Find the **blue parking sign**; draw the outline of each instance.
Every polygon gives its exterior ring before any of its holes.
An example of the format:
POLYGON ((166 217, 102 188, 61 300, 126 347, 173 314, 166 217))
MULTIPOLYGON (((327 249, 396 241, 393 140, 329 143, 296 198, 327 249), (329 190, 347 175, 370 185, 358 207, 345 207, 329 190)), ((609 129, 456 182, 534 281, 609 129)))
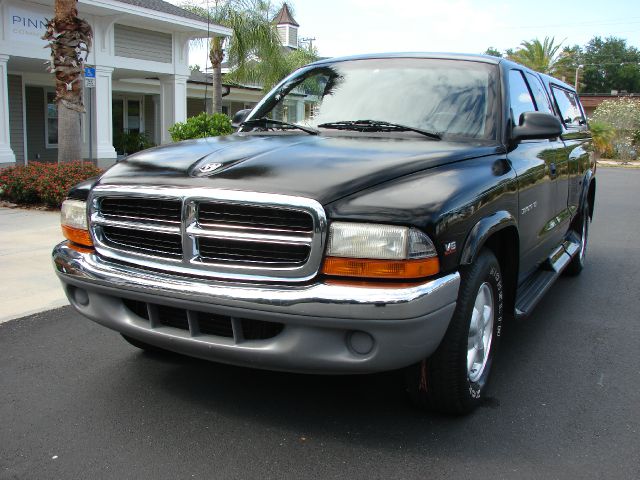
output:
POLYGON ((95 78, 95 68, 91 67, 85 67, 84 72, 85 70, 85 78, 95 78))

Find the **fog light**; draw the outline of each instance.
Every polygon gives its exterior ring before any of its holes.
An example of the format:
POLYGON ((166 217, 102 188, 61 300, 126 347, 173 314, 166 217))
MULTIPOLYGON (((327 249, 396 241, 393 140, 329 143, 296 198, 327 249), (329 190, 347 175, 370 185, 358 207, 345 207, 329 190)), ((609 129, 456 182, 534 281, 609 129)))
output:
POLYGON ((348 344, 351 349, 356 353, 361 355, 365 355, 371 352, 374 346, 375 341, 371 335, 365 332, 359 331, 354 331, 349 334, 348 339, 348 344))
POLYGON ((86 290, 74 287, 69 288, 71 298, 74 303, 81 306, 87 306, 89 303, 89 298, 88 293, 86 290))

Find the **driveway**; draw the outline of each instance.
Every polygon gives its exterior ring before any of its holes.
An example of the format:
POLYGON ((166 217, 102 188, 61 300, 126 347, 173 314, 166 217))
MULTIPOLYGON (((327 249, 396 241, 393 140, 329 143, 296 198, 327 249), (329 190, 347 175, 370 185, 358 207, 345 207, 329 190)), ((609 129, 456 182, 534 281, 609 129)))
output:
POLYGON ((51 267, 51 250, 54 245, 63 240, 59 222, 60 216, 59 212, 6 208, 0 206, 0 271, 3 277, 0 287, 0 323, 16 318, 69 304, 51 267))

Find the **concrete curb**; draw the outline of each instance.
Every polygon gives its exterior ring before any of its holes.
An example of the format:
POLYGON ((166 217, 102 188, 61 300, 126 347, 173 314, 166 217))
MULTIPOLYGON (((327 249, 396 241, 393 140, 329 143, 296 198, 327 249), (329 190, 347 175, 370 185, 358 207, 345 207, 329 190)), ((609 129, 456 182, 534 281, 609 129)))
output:
POLYGON ((607 160, 598 160, 596 164, 600 167, 628 168, 640 168, 640 162, 636 161, 624 163, 619 161, 607 160))

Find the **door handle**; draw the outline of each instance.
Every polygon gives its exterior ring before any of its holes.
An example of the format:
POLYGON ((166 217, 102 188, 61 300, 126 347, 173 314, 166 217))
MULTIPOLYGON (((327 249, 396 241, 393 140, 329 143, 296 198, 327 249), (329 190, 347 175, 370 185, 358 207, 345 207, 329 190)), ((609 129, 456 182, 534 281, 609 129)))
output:
POLYGON ((557 172, 556 165, 555 163, 550 163, 549 167, 550 173, 552 178, 556 176, 557 172))

